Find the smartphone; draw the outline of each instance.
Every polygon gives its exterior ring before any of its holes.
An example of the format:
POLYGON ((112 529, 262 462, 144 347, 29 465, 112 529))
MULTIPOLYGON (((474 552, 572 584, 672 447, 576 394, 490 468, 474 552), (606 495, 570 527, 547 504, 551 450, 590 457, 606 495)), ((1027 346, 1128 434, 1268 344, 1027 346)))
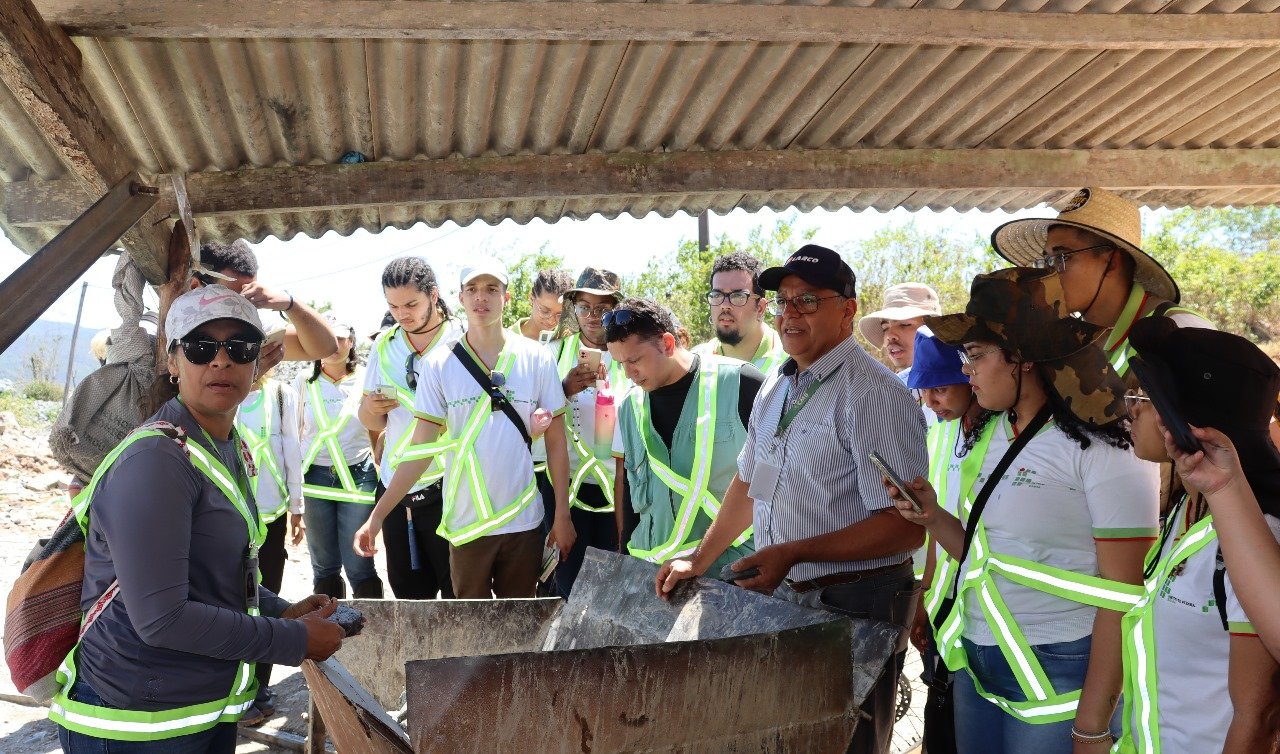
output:
POLYGON ((902 496, 909 502, 916 513, 923 513, 922 507, 909 488, 878 453, 871 451, 868 456, 871 461, 885 477, 900 490, 902 496))
POLYGON ((542 558, 542 570, 538 580, 541 583, 545 583, 553 574, 559 561, 559 548, 548 545, 544 547, 542 558))
POLYGON ((580 347, 578 364, 589 366, 594 372, 598 373, 602 357, 602 351, 593 348, 585 347, 580 347))
POLYGON ((747 580, 759 576, 761 570, 757 567, 753 566, 741 571, 734 571, 731 564, 723 567, 719 575, 720 580, 732 583, 738 581, 747 580))
POLYGON ((1172 437, 1175 445, 1184 452, 1190 454, 1203 450, 1203 446, 1192 433, 1190 426, 1178 409, 1173 399, 1173 392, 1163 378, 1163 375, 1140 357, 1133 356, 1128 363, 1172 437))
POLYGON ((266 332, 263 342, 263 347, 269 346, 278 343, 283 343, 286 336, 286 328, 281 326, 266 332))
POLYGON ((398 400, 399 396, 396 387, 389 385, 378 385, 375 392, 385 399, 398 400))
POLYGON ((551 343, 555 335, 555 331, 551 330, 541 330, 539 333, 538 341, 541 345, 545 346, 551 343))

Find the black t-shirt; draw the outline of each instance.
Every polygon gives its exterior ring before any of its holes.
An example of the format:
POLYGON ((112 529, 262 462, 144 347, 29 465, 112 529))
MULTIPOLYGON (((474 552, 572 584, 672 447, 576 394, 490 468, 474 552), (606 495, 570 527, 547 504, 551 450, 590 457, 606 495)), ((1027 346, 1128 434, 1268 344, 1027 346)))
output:
MULTIPOLYGON (((669 449, 688 393, 694 383, 700 367, 700 358, 696 353, 689 372, 673 384, 656 389, 649 393, 651 420, 660 437, 669 449)), ((753 365, 748 363, 743 366, 740 373, 738 408, 743 427, 747 426, 755 398, 764 380, 764 374, 753 365)))

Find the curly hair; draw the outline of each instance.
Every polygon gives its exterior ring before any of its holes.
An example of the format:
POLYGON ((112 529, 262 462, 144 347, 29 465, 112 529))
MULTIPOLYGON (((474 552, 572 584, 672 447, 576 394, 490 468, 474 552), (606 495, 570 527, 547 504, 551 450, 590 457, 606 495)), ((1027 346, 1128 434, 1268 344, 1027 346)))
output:
POLYGON ((1120 449, 1129 449, 1131 445, 1129 434, 1122 421, 1118 420, 1101 425, 1097 425, 1085 422, 1076 417, 1053 385, 1052 375, 1047 367, 1036 363, 1035 368, 1045 388, 1056 426, 1083 449, 1087 449, 1091 443, 1091 439, 1097 439, 1110 446, 1120 449))
POLYGON ((657 340, 666 332, 678 338, 678 331, 673 314, 665 307, 650 299, 640 298, 629 298, 624 300, 614 309, 614 313, 626 311, 632 316, 625 324, 611 324, 606 329, 606 342, 611 343, 623 340, 633 335, 638 335, 643 340, 657 340))
MULTIPOLYGON (((424 258, 408 256, 393 259, 384 269, 381 280, 382 288, 412 287, 423 293, 429 294, 433 291, 438 291, 439 287, 434 270, 424 258)), ((444 318, 449 319, 452 315, 442 296, 437 295, 437 307, 444 318)))
POLYGON ((713 262, 707 285, 711 287, 714 276, 720 272, 743 271, 750 274, 752 283, 752 292, 756 295, 763 296, 765 292, 759 283, 759 276, 764 264, 759 259, 744 252, 738 251, 715 258, 713 262))
MULTIPOLYGON (((200 246, 201 263, 206 269, 216 272, 230 270, 236 274, 247 277, 256 277, 258 270, 258 264, 256 256, 246 240, 238 239, 230 244, 214 242, 205 243, 200 246)), ((213 280, 205 283, 217 282, 213 280)))
POLYGON ((566 270, 558 269, 540 269, 532 282, 531 296, 535 298, 545 293, 550 293, 559 298, 568 290, 573 287, 574 280, 566 270))

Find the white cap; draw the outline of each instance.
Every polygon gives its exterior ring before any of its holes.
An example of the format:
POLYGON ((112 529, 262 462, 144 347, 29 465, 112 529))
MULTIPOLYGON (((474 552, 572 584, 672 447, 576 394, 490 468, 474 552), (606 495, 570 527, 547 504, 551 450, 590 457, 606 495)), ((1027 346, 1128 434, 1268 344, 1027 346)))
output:
POLYGON ((506 266, 496 258, 490 257, 481 257, 462 269, 460 281, 460 286, 464 286, 473 279, 483 275, 490 275, 496 278, 504 286, 508 285, 508 275, 506 266))
POLYGON ((202 325, 215 320, 230 319, 240 321, 252 327, 260 338, 264 337, 264 330, 256 308, 247 298, 221 285, 211 285, 192 290, 180 296, 171 304, 165 320, 165 333, 170 342, 181 339, 202 325))

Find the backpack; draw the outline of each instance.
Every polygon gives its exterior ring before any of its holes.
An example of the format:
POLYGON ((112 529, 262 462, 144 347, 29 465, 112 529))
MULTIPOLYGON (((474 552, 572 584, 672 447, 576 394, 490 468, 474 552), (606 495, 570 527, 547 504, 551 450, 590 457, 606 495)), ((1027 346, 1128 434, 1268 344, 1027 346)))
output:
MULTIPOLYGON (((48 702, 58 692, 60 685, 56 675, 63 662, 87 630, 117 595, 119 586, 114 581, 86 615, 81 611, 87 520, 83 528, 72 507, 49 538, 40 540, 27 559, 7 598, 3 643, 6 661, 15 687, 23 694, 38 702, 48 702)), ((139 427, 136 431, 159 430, 185 449, 186 432, 167 422, 156 422, 139 427)), ((100 466, 94 473, 94 483, 110 467, 100 466)), ((90 485, 80 495, 88 495, 93 490, 90 485)), ((73 506, 82 502, 79 496, 73 506)))

